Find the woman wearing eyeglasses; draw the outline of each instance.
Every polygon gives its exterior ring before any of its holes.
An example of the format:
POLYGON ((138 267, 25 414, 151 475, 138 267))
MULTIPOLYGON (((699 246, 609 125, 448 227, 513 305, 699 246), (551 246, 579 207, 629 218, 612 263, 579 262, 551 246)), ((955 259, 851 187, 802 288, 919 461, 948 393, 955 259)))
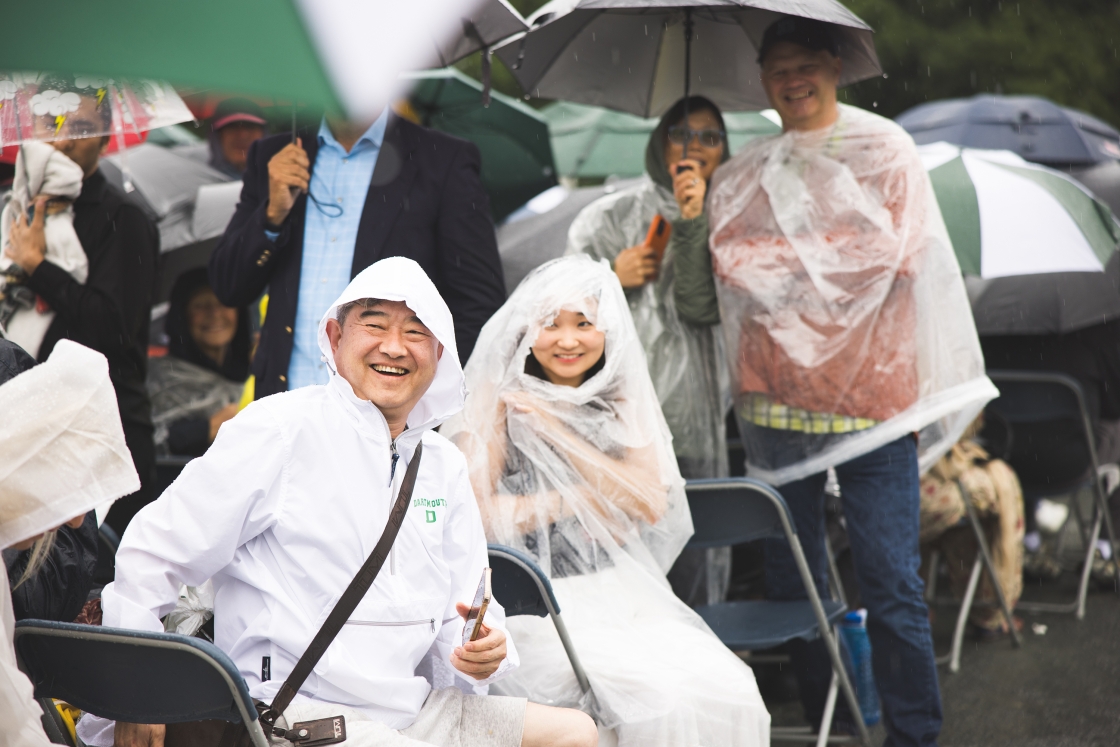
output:
MULTIPOLYGON (((586 253, 597 259, 607 258, 623 286, 660 403, 673 437, 673 448, 684 478, 722 477, 728 473, 723 404, 728 387, 717 304, 697 305, 692 299, 698 295, 677 282, 683 262, 700 262, 704 267, 690 267, 687 277, 711 277, 705 197, 712 173, 729 155, 723 118, 716 105, 704 97, 694 96, 673 105, 651 135, 646 153, 647 179, 636 186, 607 195, 584 209, 569 229, 567 254, 586 253), (659 214, 672 224, 671 238, 659 263, 656 252, 644 243, 652 220, 659 214)), ((669 575, 675 591, 689 604, 708 603, 708 589, 719 595, 726 584, 729 557, 711 579, 697 569, 704 566, 702 551, 692 559, 687 551, 669 575)))

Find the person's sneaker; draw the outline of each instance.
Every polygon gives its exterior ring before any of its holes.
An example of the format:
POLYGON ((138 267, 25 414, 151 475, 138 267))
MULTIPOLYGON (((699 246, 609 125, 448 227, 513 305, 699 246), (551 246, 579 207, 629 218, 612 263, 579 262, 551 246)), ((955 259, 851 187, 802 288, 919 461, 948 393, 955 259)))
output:
POLYGON ((1091 568, 1091 577, 1099 588, 1112 589, 1115 587, 1117 580, 1116 565, 1110 560, 1106 560, 1098 548, 1094 553, 1091 568))
POLYGON ((1055 580, 1061 576, 1063 570, 1057 559, 1053 557, 1045 543, 1037 552, 1025 552, 1023 560, 1023 572, 1025 577, 1034 580, 1044 580, 1048 581, 1055 580))

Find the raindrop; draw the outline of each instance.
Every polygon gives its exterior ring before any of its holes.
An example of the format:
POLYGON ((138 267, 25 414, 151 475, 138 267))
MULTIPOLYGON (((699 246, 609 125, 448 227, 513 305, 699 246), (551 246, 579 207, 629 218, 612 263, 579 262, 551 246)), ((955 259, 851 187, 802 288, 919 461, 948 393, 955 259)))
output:
POLYGON ((595 42, 596 40, 596 33, 594 32, 592 32, 592 41, 595 42))
POLYGON ((885 79, 887 79, 889 77, 887 73, 884 73, 882 77, 885 79))
POLYGON ((927 66, 927 77, 931 77, 931 75, 930 66, 927 66))
POLYGON ((877 108, 878 104, 878 102, 877 101, 873 101, 873 108, 877 108))
POLYGON ((648 25, 647 23, 644 27, 645 35, 648 36, 648 25))

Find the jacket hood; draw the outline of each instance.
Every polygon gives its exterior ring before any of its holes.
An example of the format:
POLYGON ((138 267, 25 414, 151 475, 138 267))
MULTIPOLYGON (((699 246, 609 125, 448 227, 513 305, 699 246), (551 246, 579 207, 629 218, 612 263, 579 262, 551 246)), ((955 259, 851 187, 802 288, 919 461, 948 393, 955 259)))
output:
POLYGON ((434 427, 462 409, 466 393, 465 380, 457 351, 452 314, 432 281, 416 261, 401 257, 392 257, 378 261, 358 274, 329 308, 319 323, 318 340, 323 359, 327 363, 332 377, 338 375, 326 328, 328 319, 337 319, 339 306, 364 298, 404 302, 434 335, 444 348, 432 383, 409 416, 410 430, 415 427, 434 427))

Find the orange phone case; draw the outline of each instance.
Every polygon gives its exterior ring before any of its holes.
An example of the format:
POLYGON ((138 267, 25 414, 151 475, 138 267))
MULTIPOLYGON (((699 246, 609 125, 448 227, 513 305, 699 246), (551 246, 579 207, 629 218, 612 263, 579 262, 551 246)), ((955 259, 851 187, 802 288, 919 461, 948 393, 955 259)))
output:
POLYGON ((652 249, 656 254, 658 265, 660 264, 672 233, 672 226, 662 215, 656 214, 651 222, 644 244, 652 249))

